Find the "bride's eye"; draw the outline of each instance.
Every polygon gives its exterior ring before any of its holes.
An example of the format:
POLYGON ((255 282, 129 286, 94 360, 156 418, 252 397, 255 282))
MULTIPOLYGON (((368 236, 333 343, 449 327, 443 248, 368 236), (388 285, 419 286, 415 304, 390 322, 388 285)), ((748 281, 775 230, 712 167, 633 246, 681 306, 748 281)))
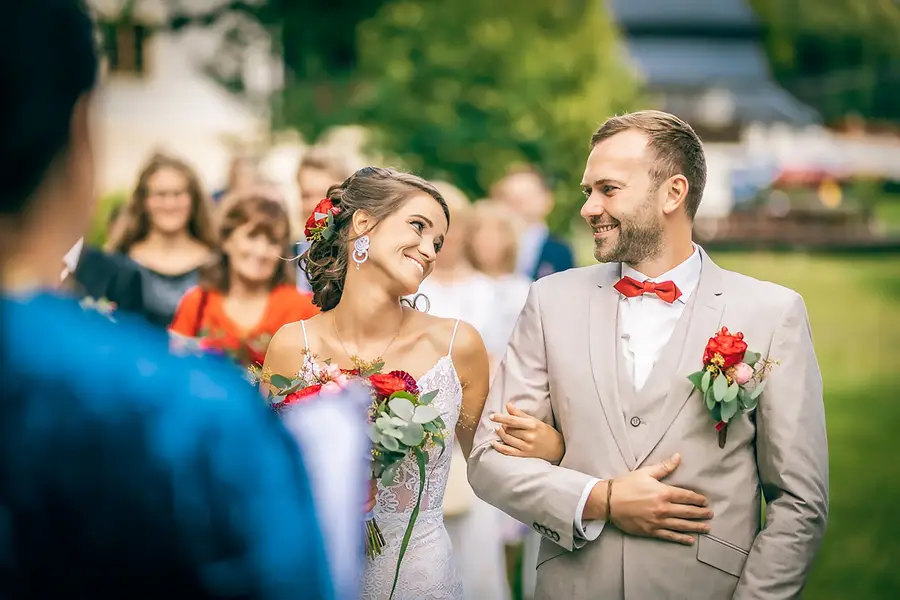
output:
POLYGON ((423 222, 419 221, 411 221, 410 223, 416 231, 420 234, 424 231, 425 225, 423 222))

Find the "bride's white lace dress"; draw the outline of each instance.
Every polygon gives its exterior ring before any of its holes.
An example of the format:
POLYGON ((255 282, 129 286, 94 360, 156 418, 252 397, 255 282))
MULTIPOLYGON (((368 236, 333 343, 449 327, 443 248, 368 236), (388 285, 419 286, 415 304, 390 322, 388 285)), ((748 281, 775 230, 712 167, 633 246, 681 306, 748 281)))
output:
MULTIPOLYGON (((417 383, 422 393, 439 390, 431 404, 439 410, 447 428, 446 453, 438 447, 430 449, 426 472, 426 482, 419 514, 400 568, 399 578, 394 595, 394 600, 454 600, 463 598, 463 586, 453 555, 450 539, 443 523, 443 496, 449 473, 456 427, 462 400, 462 388, 449 351, 417 383)), ((385 487, 379 483, 375 511, 375 517, 386 541, 383 553, 372 560, 367 560, 362 596, 363 600, 387 600, 390 596, 402 540, 409 522, 410 515, 415 506, 419 487, 418 464, 409 456, 402 464, 393 485, 385 487)))

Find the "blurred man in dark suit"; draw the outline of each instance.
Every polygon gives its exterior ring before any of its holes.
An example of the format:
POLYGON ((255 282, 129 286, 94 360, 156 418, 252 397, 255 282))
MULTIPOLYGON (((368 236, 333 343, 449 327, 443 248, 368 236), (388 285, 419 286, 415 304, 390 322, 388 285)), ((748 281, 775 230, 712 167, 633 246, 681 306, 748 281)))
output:
POLYGON ((508 206, 519 215, 524 222, 526 228, 520 239, 517 271, 521 274, 536 280, 548 275, 574 267, 574 259, 572 251, 567 242, 552 235, 547 227, 546 220, 553 207, 552 193, 541 174, 530 166, 509 171, 495 186, 492 191, 492 197, 508 206))
POLYGON ((91 298, 95 300, 105 300, 114 303, 117 311, 124 311, 141 315, 143 308, 142 281, 140 271, 130 259, 121 255, 113 255, 86 245, 82 237, 64 257, 61 278, 63 287, 79 298, 91 298))

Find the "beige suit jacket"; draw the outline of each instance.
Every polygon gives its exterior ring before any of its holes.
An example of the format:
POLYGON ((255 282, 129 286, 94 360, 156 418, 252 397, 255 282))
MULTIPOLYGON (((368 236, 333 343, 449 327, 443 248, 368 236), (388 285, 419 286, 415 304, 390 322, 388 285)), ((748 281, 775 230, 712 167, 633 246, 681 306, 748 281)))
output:
POLYGON ((828 460, 821 378, 812 344, 806 309, 801 297, 789 289, 721 269, 703 251, 700 281, 683 314, 681 343, 669 343, 644 387, 658 392, 652 419, 644 419, 641 429, 623 407, 619 392, 617 331, 619 296, 612 286, 620 278, 620 264, 606 264, 565 271, 534 283, 494 382, 476 435, 467 473, 477 495, 544 535, 538 563, 536 599, 777 599, 798 597, 824 534, 828 507, 828 460), (628 535, 607 523, 596 541, 586 542, 574 536, 575 509, 590 478, 611 478, 667 458, 681 452, 683 464, 664 482, 706 495, 715 514, 710 535, 699 536, 693 547, 628 535), (706 342, 724 325, 732 332, 743 332, 750 349, 779 362, 770 375, 757 409, 731 421, 724 450, 719 448, 712 416, 686 376, 700 369, 706 342), (566 451, 559 467, 541 460, 506 457, 490 446, 497 438, 489 416, 511 402, 557 428, 565 437, 566 451), (762 493, 767 501, 766 522, 760 527, 762 493))

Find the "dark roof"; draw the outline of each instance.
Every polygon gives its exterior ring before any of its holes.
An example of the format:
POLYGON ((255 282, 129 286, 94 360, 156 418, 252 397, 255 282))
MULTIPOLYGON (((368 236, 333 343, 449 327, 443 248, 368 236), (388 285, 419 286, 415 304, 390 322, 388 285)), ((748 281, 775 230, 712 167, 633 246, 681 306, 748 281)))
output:
POLYGON ((757 24, 756 15, 745 0, 609 0, 609 7, 616 20, 624 27, 635 25, 655 23, 665 23, 672 27, 683 25, 694 26, 698 24, 733 25, 741 25, 752 26, 757 24))

